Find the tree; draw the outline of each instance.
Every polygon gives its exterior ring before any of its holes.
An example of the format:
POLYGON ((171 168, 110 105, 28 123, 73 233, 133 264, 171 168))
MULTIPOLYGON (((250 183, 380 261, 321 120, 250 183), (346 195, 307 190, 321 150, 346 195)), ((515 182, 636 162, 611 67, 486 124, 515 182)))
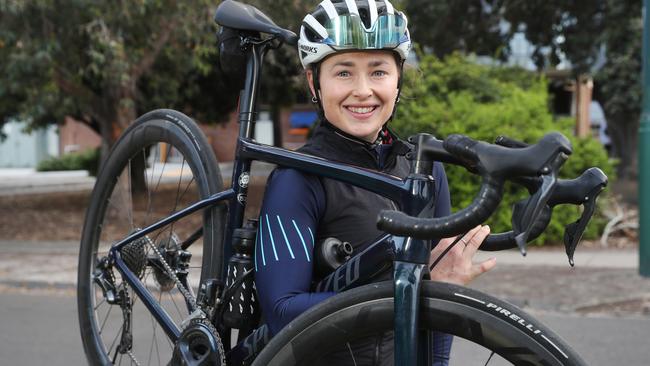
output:
POLYGON ((169 107, 188 112, 204 122, 222 119, 235 105, 237 95, 226 88, 220 76, 215 35, 216 26, 212 20, 214 9, 208 0, 191 0, 179 2, 170 0, 102 2, 83 0, 52 1, 48 0, 20 1, 0 0, 0 120, 1 124, 13 119, 27 121, 32 128, 63 121, 65 116, 71 116, 89 125, 102 136, 104 153, 124 128, 139 115, 152 108, 169 107))
POLYGON ((640 0, 601 0, 588 2, 555 0, 551 1, 513 1, 506 6, 505 18, 514 24, 522 25, 529 40, 536 45, 536 60, 539 67, 556 64, 558 60, 557 53, 562 52, 572 64, 574 73, 578 76, 582 74, 591 74, 596 79, 597 91, 594 96, 603 106, 608 122, 608 129, 613 142, 613 155, 619 158, 618 173, 620 177, 635 177, 637 170, 637 149, 642 87, 641 78, 642 5, 640 0), (550 48, 551 61, 545 63, 540 50, 544 47, 550 48), (600 56, 604 56, 605 62, 600 69, 595 69, 600 56))
POLYGON ((604 34, 604 42, 607 47, 607 61, 603 68, 596 73, 596 81, 600 88, 600 92, 595 95, 603 106, 609 123, 608 128, 613 141, 614 155, 620 158, 619 171, 621 175, 635 177, 637 173, 638 132, 641 112, 642 92, 642 82, 641 78, 642 64, 642 42, 643 22, 641 12, 641 1, 608 1, 608 25, 604 34))
POLYGON ((504 1, 496 0, 487 0, 483 1, 467 0, 446 1, 438 0, 407 0, 404 9, 409 18, 409 29, 412 37, 415 41, 440 58, 457 51, 470 53, 485 54, 501 58, 507 55, 508 35, 501 31, 500 24, 502 18, 501 9, 504 1))
POLYGON ((523 31, 534 47, 533 59, 540 70, 557 65, 563 56, 571 62, 574 77, 589 74, 595 77, 599 91, 595 96, 604 107, 614 147, 614 155, 620 159, 619 176, 634 176, 636 168, 637 133, 640 114, 641 86, 640 82, 641 64, 641 35, 642 25, 640 0, 617 1, 613 0, 580 1, 576 0, 485 0, 481 1, 461 0, 452 2, 442 1, 406 0, 413 37, 426 50, 432 50, 439 58, 456 51, 486 55, 503 60, 510 51, 506 44, 516 32, 523 31), (600 69, 596 68, 603 55, 606 61, 600 69))

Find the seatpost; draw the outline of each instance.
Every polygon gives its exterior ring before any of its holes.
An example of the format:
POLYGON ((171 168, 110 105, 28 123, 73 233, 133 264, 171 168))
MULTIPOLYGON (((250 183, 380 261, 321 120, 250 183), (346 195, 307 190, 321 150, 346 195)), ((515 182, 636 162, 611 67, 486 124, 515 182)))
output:
POLYGON ((253 128, 256 118, 256 102, 259 89, 261 71, 263 58, 268 47, 266 42, 261 43, 253 41, 251 38, 247 38, 242 41, 248 44, 249 50, 247 56, 246 75, 244 84, 244 88, 240 91, 239 110, 239 117, 240 129, 239 136, 242 138, 252 138, 253 128))
MULTIPOLYGON (((395 344, 394 365, 430 365, 431 356, 430 351, 430 334, 421 334, 418 338, 418 326, 420 282, 427 273, 431 241, 400 237, 395 237, 395 244, 394 281, 395 293, 394 301, 395 329, 394 346, 395 344)), ((433 169, 433 161, 425 151, 424 146, 433 136, 426 134, 418 134, 408 139, 415 146, 407 156, 411 161, 410 173, 406 180, 408 192, 402 200, 403 211, 412 216, 433 216, 435 205, 435 182, 432 175, 433 169)))
MULTIPOLYGON (((269 47, 269 42, 251 37, 242 38, 242 43, 247 52, 246 76, 244 86, 240 93, 239 108, 239 139, 252 138, 256 116, 256 104, 261 76, 261 71, 263 58, 269 47)), ((250 179, 251 160, 239 157, 240 144, 238 140, 235 160, 232 175, 232 184, 236 194, 229 204, 229 215, 224 240, 223 257, 225 261, 232 256, 232 240, 233 230, 242 226, 247 196, 247 192, 250 179)), ((227 266, 223 266, 221 278, 225 279, 227 266)))

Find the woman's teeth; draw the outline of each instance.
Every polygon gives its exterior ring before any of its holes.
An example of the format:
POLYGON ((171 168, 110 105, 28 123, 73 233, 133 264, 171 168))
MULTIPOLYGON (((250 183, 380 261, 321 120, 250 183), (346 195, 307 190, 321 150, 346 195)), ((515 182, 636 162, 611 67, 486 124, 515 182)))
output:
POLYGON ((363 114, 368 113, 374 110, 375 107, 348 107, 349 110, 355 113, 363 114))

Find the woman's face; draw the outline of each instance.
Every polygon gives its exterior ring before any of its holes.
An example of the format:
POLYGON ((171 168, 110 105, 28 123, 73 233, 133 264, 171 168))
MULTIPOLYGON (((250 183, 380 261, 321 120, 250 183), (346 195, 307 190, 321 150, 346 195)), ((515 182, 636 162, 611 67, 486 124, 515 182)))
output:
MULTIPOLYGON (((388 51, 368 51, 364 52, 348 52, 335 54, 325 59, 320 66, 320 97, 325 116, 330 123, 347 133, 370 142, 374 142, 383 125, 391 116, 397 95, 398 89, 399 70, 393 54, 388 51)), ((315 93, 313 81, 313 71, 307 70, 307 76, 312 93, 315 93)))

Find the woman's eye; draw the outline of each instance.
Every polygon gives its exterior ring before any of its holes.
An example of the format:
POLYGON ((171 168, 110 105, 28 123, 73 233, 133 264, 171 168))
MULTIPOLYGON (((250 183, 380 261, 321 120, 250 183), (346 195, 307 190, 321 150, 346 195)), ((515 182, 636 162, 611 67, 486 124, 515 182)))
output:
POLYGON ((377 70, 373 72, 372 75, 376 77, 381 77, 387 75, 387 72, 386 72, 382 70, 377 70))
POLYGON ((347 71, 341 71, 337 73, 337 76, 342 77, 349 77, 350 75, 351 74, 347 71))

